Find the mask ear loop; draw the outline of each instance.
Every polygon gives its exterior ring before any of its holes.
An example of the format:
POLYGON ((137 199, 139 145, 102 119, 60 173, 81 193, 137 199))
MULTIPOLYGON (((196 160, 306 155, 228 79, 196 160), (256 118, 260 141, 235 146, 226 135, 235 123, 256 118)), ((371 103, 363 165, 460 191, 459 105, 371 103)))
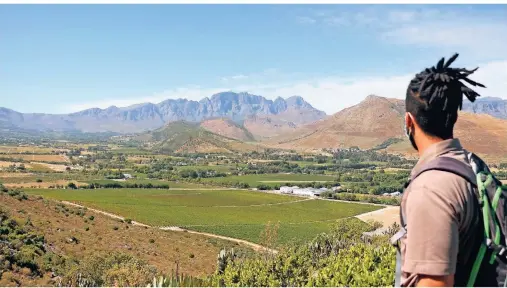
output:
POLYGON ((404 119, 403 125, 403 129, 406 137, 409 138, 410 138, 411 131, 410 130, 406 125, 405 121, 404 119))

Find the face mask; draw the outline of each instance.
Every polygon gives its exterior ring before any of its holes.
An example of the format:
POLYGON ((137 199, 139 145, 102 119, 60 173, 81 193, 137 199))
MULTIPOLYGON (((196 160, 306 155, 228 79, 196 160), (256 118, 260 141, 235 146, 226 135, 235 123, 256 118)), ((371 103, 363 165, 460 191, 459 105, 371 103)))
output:
POLYGON ((405 126, 405 135, 410 141, 413 148, 417 151, 418 151, 418 148, 415 142, 413 135, 406 125, 405 126))

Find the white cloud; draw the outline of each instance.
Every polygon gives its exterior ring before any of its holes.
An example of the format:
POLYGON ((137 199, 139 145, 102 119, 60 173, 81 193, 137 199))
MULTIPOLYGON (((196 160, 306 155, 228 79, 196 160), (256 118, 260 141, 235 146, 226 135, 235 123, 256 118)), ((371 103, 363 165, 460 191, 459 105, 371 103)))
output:
MULTIPOLYGON (((146 97, 126 99, 110 99, 98 102, 73 104, 65 107, 65 111, 77 111, 93 107, 106 108, 112 105, 122 107, 145 102, 158 103, 167 99, 185 98, 191 100, 198 100, 216 93, 224 91, 247 92, 273 99, 279 96, 286 97, 297 95, 304 97, 313 106, 330 114, 334 113, 342 109, 358 103, 371 94, 387 97, 403 99, 405 96, 406 86, 415 73, 410 75, 396 75, 387 77, 373 77, 347 78, 334 76, 294 81, 284 81, 279 78, 272 80, 266 78, 263 82, 256 81, 234 85, 224 85, 211 88, 205 88, 196 86, 169 90, 146 97)), ((486 89, 477 87, 473 88, 483 96, 493 96, 507 99, 507 60, 486 63, 479 66, 479 70, 469 78, 487 85, 486 89)), ((257 75, 277 75, 275 70, 266 70, 257 75)))
POLYGON ((297 18, 300 23, 305 24, 313 24, 317 22, 317 20, 311 17, 305 16, 301 16, 297 18))
POLYGON ((246 78, 250 77, 242 74, 237 74, 239 75, 235 75, 228 77, 223 77, 220 79, 224 82, 227 82, 235 80, 248 79, 246 78))
POLYGON ((325 25, 362 28, 366 28, 369 33, 373 33, 379 40, 398 45, 410 45, 419 48, 432 48, 438 50, 452 49, 462 53, 472 54, 478 59, 494 59, 494 57, 505 57, 505 50, 507 46, 507 17, 499 13, 485 13, 478 10, 466 9, 462 7, 451 8, 408 6, 411 8, 375 9, 368 5, 358 11, 352 12, 335 11, 329 10, 324 13, 320 12, 309 12, 315 21, 325 25))
POLYGON ((416 12, 412 11, 394 10, 393 10, 388 13, 388 20, 393 23, 397 23, 410 22, 414 20, 416 20, 416 12))
POLYGON ((411 24, 388 30, 382 33, 381 37, 390 43, 414 45, 444 49, 452 49, 464 51, 477 57, 484 53, 488 53, 490 57, 494 55, 504 56, 507 45, 507 24, 501 23, 486 23, 488 22, 468 24, 460 22, 448 21, 432 22, 423 24, 411 24))

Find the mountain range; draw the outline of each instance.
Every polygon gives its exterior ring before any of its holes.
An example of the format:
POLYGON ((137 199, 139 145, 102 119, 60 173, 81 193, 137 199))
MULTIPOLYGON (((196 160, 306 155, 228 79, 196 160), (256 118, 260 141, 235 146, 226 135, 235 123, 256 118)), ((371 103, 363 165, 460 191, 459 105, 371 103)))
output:
POLYGON ((203 99, 199 101, 195 101, 184 99, 169 99, 157 104, 149 103, 138 104, 121 108, 114 106, 105 109, 93 108, 68 114, 21 113, 5 108, 0 108, 0 128, 13 130, 20 129, 43 131, 67 131, 100 132, 135 133, 159 128, 168 123, 175 121, 200 122, 208 119, 224 117, 241 124, 245 121, 250 124, 258 119, 261 123, 273 119, 279 126, 294 127, 312 122, 327 117, 325 113, 314 108, 300 96, 295 96, 284 99, 279 97, 274 100, 269 100, 261 96, 246 93, 222 92, 203 99))
MULTIPOLYGON (((340 111, 330 116, 314 108, 301 97, 295 96, 286 99, 280 98, 269 100, 263 97, 246 93, 223 92, 198 101, 182 99, 164 101, 158 104, 146 103, 123 108, 111 107, 104 109, 93 108, 74 113, 62 115, 30 113, 25 114, 4 108, 0 108, 0 130, 5 131, 60 131, 64 133, 77 132, 115 132, 130 135, 156 149, 162 151, 211 151, 222 152, 258 149, 260 146, 304 151, 357 146, 364 149, 373 149, 405 154, 415 153, 404 135, 403 126, 403 117, 405 110, 404 100, 388 98, 371 95, 358 104, 340 111)), ((464 101, 455 130, 455 136, 461 139, 465 147, 475 152, 490 155, 499 153, 507 158, 507 101, 499 98, 485 97, 474 102, 464 101)))
POLYGON ((493 97, 486 97, 482 98, 479 98, 473 103, 467 100, 463 102, 463 108, 462 106, 463 111, 479 114, 487 114, 497 118, 503 119, 507 119, 507 100, 499 98, 493 97))

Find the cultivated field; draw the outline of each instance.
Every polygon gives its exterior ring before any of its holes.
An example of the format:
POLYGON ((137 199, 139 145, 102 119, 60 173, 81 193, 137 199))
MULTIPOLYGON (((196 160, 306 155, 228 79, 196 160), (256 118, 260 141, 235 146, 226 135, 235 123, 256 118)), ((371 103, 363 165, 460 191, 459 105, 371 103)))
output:
POLYGON ((68 162, 68 160, 65 156, 59 155, 49 155, 29 154, 6 154, 1 156, 13 159, 22 159, 26 161, 51 162, 68 162))
POLYGON ((329 231, 332 224, 338 219, 349 217, 379 209, 380 206, 319 200, 257 192, 226 190, 176 190, 154 189, 110 189, 76 190, 34 189, 26 189, 27 193, 41 195, 48 198, 70 201, 130 218, 141 223, 157 226, 172 226, 185 227, 191 230, 213 233, 259 243, 261 232, 269 222, 274 223, 280 222, 279 239, 280 243, 291 241, 303 241, 311 239, 318 233, 329 231))
POLYGON ((46 147, 28 146, 0 146, 0 153, 23 153, 27 152, 34 153, 50 153, 54 150, 58 150, 60 151, 63 149, 55 149, 46 147))
POLYGON ((53 164, 38 162, 31 162, 32 167, 33 166, 37 165, 42 168, 39 169, 45 168, 52 171, 63 172, 67 170, 65 169, 69 166, 58 164, 53 164))

